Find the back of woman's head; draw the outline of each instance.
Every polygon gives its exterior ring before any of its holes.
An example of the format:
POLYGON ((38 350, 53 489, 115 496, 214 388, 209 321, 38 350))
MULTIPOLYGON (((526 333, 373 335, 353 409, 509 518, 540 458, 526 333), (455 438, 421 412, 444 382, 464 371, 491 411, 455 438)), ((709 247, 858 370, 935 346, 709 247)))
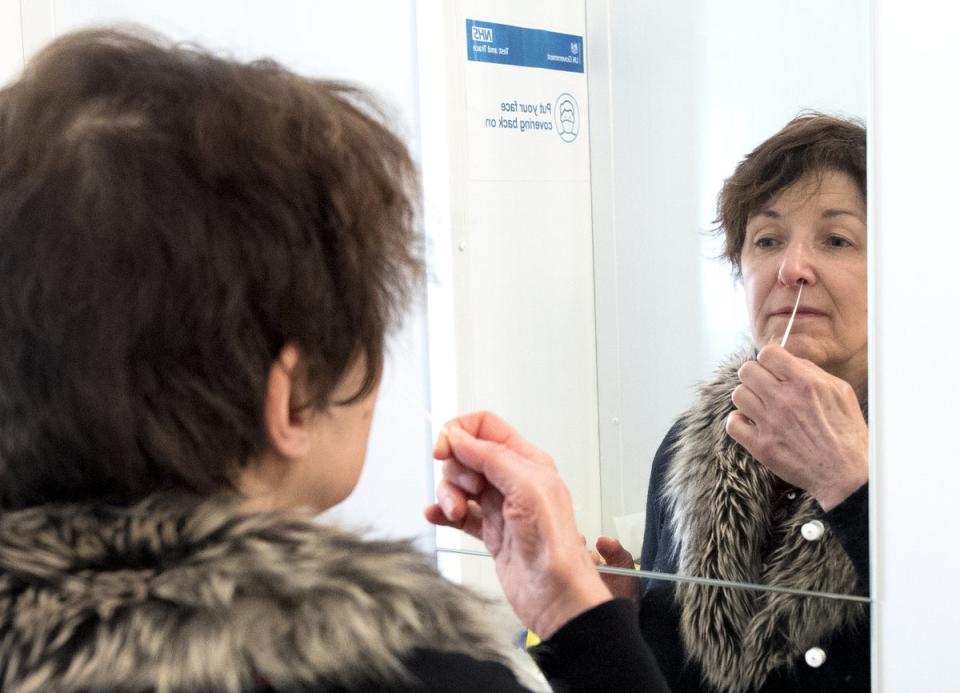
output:
POLYGON ((415 170, 403 143, 382 124, 382 117, 363 93, 342 84, 301 78, 268 61, 242 64, 133 33, 98 31, 67 35, 36 56, 19 79, 0 93, 0 508, 18 508, 43 502, 91 499, 127 504, 163 488, 208 494, 230 486, 238 469, 253 460, 263 446, 262 403, 268 369, 284 345, 297 344, 312 406, 331 407, 330 392, 357 358, 364 358, 368 375, 358 397, 372 389, 382 367, 385 335, 398 321, 422 271, 415 225, 417 185, 415 170))

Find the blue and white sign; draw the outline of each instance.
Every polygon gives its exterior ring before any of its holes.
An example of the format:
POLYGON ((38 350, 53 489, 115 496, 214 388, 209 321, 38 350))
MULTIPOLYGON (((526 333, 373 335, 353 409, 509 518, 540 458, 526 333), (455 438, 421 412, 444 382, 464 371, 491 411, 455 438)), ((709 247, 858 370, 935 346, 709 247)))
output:
POLYGON ((542 5, 542 15, 550 17, 551 28, 561 28, 564 32, 518 26, 520 22, 529 22, 535 13, 513 11, 515 0, 462 0, 468 5, 457 26, 457 32, 465 25, 467 58, 464 62, 466 106, 468 172, 472 180, 576 181, 589 184, 590 160, 587 85, 584 57, 584 20, 581 1, 567 0, 542 5), (466 18, 482 16, 481 12, 494 5, 499 8, 492 21, 466 18))
POLYGON ((583 37, 575 35, 471 19, 466 19, 467 60, 517 66, 583 73, 583 37))

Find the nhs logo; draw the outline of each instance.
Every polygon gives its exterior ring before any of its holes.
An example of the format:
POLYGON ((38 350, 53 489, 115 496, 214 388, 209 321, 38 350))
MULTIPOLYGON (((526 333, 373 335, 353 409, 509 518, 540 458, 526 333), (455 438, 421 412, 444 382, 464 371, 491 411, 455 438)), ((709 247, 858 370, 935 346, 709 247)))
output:
POLYGON ((472 37, 473 41, 478 42, 493 43, 494 40, 492 28, 479 26, 472 26, 472 37))

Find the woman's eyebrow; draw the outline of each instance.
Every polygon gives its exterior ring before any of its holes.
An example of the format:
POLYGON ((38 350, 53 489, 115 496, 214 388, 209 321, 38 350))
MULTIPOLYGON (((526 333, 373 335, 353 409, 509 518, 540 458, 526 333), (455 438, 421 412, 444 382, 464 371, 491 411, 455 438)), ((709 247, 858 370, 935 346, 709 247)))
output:
POLYGON ((773 209, 768 207, 764 207, 756 212, 753 217, 762 217, 776 219, 782 218, 781 214, 773 209))
POLYGON ((834 218, 841 216, 848 215, 853 217, 862 222, 864 221, 863 215, 853 211, 842 209, 831 208, 832 209, 825 209, 821 216, 825 219, 834 218))
POLYGON ((783 218, 782 214, 768 207, 764 207, 751 214, 747 219, 746 228, 753 228, 757 226, 757 224, 762 223, 761 220, 779 220, 783 218))

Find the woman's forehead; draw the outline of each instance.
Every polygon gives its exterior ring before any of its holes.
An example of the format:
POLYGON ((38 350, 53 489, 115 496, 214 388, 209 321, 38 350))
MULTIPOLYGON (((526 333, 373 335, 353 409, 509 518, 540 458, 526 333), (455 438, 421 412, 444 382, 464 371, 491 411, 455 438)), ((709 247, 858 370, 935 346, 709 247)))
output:
POLYGON ((802 213, 812 213, 825 218, 852 217, 862 223, 866 223, 866 204, 857 184, 851 176, 845 173, 834 171, 826 171, 818 173, 809 174, 779 192, 751 215, 748 224, 759 219, 780 219, 802 213))

